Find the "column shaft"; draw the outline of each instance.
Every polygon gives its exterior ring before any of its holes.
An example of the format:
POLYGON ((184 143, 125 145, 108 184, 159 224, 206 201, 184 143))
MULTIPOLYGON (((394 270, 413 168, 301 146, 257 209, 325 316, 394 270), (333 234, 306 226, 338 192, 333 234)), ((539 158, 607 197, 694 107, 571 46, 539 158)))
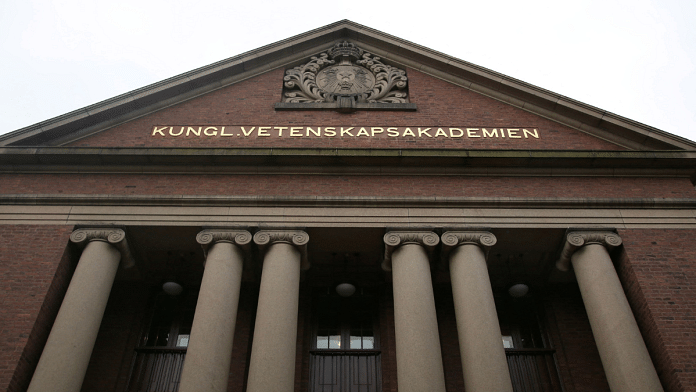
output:
POLYGON ((512 386, 495 305, 484 253, 477 244, 464 244, 454 248, 450 254, 450 271, 463 372, 466 392, 512 392, 512 386))
POLYGON ((217 391, 223 392, 227 389, 241 282, 243 265, 243 254, 237 245, 229 242, 217 242, 209 249, 191 331, 190 343, 188 347, 179 389, 180 392, 217 391))
POLYGON ((392 256, 392 267, 396 350, 398 387, 400 392, 445 392, 444 377, 434 297, 428 255, 421 245, 407 243, 394 250, 392 256))
POLYGON ((121 257, 120 251, 106 241, 94 240, 88 243, 81 256, 57 316, 29 387, 28 392, 79 392, 83 381, 108 299, 121 257))
POLYGON ((247 392, 294 392, 294 382, 299 294, 301 254, 294 246, 288 243, 277 242, 270 245, 264 258, 262 276, 249 371, 247 392))
POLYGON ((603 245, 592 243, 581 247, 572 254, 571 260, 606 375, 612 392, 654 392, 663 390, 636 322, 608 253, 603 245))

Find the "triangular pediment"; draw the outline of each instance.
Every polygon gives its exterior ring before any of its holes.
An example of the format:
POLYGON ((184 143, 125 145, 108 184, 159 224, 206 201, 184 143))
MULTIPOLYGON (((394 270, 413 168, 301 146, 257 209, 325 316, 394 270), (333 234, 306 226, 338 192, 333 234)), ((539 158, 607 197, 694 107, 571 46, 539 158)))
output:
MULTIPOLYGON (((417 135, 418 129, 432 128, 430 136, 442 129, 442 139, 463 133, 473 135, 472 142, 444 148, 659 150, 695 150, 696 143, 582 103, 475 65, 349 21, 341 21, 336 23, 260 48, 16 131, 0 136, 0 146, 54 146, 101 145, 96 141, 103 132, 113 144, 146 135, 150 141, 133 143, 129 146, 177 146, 173 144, 151 143, 152 137, 169 132, 169 127, 186 127, 183 132, 202 133, 205 125, 215 127, 218 135, 221 127, 248 127, 225 132, 248 132, 252 126, 259 137, 258 127, 289 127, 294 124, 303 126, 302 133, 311 136, 306 127, 338 128, 355 126, 371 133, 392 126, 403 137, 406 128, 417 135), (351 42, 388 65, 402 69, 408 74, 410 99, 394 106, 371 108, 382 113, 380 122, 360 111, 345 115, 318 105, 309 117, 312 123, 303 123, 295 118, 269 115, 269 121, 257 116, 253 122, 246 114, 226 119, 230 111, 251 108, 242 101, 231 102, 228 110, 221 109, 215 116, 183 118, 172 115, 188 108, 210 105, 210 98, 231 93, 251 101, 267 90, 266 100, 251 114, 265 111, 277 114, 282 100, 282 80, 288 69, 307 63, 312 57, 328 52, 338 42, 351 42), (520 135, 533 139, 535 133, 546 132, 550 141, 554 137, 570 140, 570 144, 527 145, 521 146, 500 144, 520 135), (459 118, 452 114, 464 111, 472 99, 478 104, 484 100, 491 109, 477 116, 459 118), (426 92, 415 89, 415 82, 424 85, 442 83, 451 86, 430 101, 424 99, 426 92), (474 139, 493 134, 495 128, 498 140, 485 145, 474 139), (410 113, 418 113, 422 117, 408 117, 410 113), (403 114, 392 110, 407 109, 403 114), (510 118, 500 117, 505 112, 510 118)), ((424 148, 443 148, 431 142, 424 148)), ((285 107, 291 110, 303 110, 307 107, 285 107)), ((203 143, 196 147, 216 146, 203 143)), ((361 109, 370 109, 366 102, 361 109)))

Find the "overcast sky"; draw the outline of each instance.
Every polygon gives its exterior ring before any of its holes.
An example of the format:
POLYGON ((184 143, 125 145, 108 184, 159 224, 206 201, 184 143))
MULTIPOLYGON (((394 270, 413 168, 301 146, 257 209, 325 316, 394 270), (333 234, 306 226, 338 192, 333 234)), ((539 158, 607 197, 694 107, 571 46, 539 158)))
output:
POLYGON ((343 19, 347 19, 490 69, 648 125, 696 141, 696 0, 566 1, 420 1, 220 1, 204 0, 188 1, 0 0, 1 107, 0 134, 19 129, 170 77, 343 19))

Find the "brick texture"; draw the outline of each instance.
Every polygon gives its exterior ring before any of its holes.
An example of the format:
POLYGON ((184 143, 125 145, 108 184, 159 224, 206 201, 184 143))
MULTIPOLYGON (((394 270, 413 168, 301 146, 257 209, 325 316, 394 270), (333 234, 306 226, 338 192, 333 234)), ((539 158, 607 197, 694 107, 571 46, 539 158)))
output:
POLYGON ((26 226, 0 225, 0 279, 2 280, 0 298, 0 391, 17 392, 26 390, 43 348, 75 267, 74 248, 67 246, 71 227, 64 226, 26 226))
POLYGON ((0 194, 103 194, 126 195, 132 194, 155 195, 241 195, 288 196, 413 196, 468 197, 529 197, 636 198, 643 197, 666 198, 696 198, 696 191, 688 179, 672 178, 604 177, 474 177, 452 176, 352 176, 332 175, 326 176, 304 175, 162 175, 112 174, 0 174, 0 194))
POLYGON ((547 149, 624 150, 624 148, 490 98, 411 69, 407 70, 410 83, 411 100, 419 106, 416 112, 359 111, 351 114, 341 114, 334 111, 274 111, 274 103, 280 102, 283 70, 278 69, 173 106, 74 142, 69 146, 150 147, 315 147, 352 148, 441 148, 488 149, 547 149), (208 125, 271 126, 289 126, 442 127, 537 128, 540 133, 540 139, 480 138, 409 137, 403 138, 373 137, 304 137, 300 138, 282 137, 257 138, 253 137, 172 137, 150 136, 154 125, 203 126, 208 125))
POLYGON ((694 241, 696 230, 619 230, 624 246, 616 264, 617 270, 663 385, 668 392, 692 391, 696 390, 696 349, 696 263, 696 245, 694 241))

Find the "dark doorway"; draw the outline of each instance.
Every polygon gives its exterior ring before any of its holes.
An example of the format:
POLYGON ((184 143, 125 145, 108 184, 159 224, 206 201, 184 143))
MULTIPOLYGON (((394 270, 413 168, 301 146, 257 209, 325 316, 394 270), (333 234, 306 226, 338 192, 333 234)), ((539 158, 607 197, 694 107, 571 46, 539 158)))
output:
POLYGON ((310 392, 381 392, 381 354, 376 311, 376 297, 362 293, 356 293, 351 297, 345 298, 325 293, 314 296, 313 309, 313 338, 310 353, 310 392))

